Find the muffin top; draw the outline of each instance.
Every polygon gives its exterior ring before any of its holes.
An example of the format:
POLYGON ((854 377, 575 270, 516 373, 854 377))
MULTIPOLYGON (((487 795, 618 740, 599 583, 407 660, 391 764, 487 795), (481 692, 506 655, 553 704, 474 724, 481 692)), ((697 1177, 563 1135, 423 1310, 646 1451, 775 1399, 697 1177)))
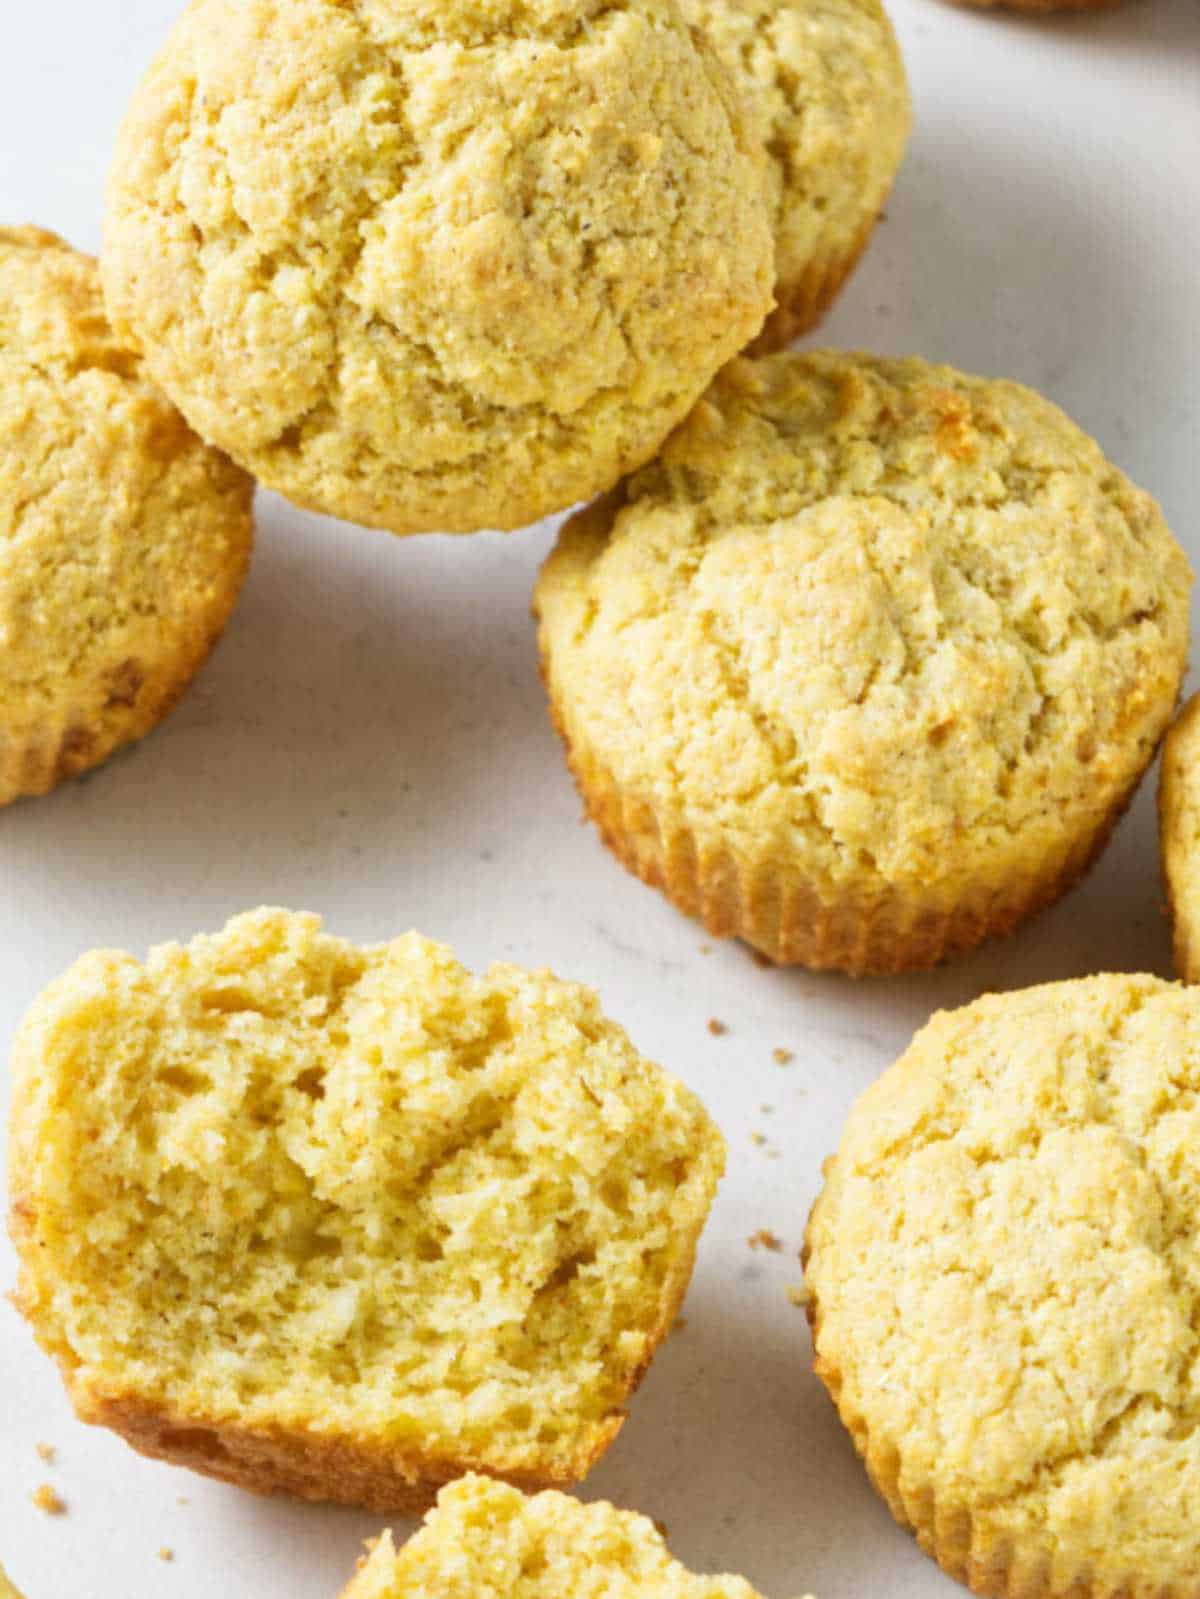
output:
POLYGON ((269 484, 302 503, 399 532, 514 527, 605 488, 649 456, 719 368, 757 332, 771 303, 773 257, 763 155, 728 74, 670 0, 364 0, 193 0, 137 94, 122 130, 112 179, 104 267, 109 306, 117 326, 142 342, 150 368, 192 422, 269 484))
POLYGON ((1058 1555, 1063 1592, 1081 1566, 1104 1593, 1134 1572, 1144 1592, 1191 1589, 1199 1561, 1200 1416, 1200 993, 1150 977, 1105 975, 984 998, 956 1012, 938 1014, 853 1110, 809 1227, 808 1281, 814 1296, 817 1360, 847 1418, 881 1460, 897 1450, 900 1492, 919 1497, 930 1488, 939 1525, 952 1528, 955 1510, 969 1510, 983 1548, 1003 1539, 1058 1555))
POLYGON ((1168 719, 1185 661, 1190 570, 1158 511, 1057 408, 1026 389, 912 361, 819 352, 732 363, 651 465, 567 525, 537 585, 550 687, 567 736, 660 816, 744 852, 797 862, 817 889, 915 884, 924 891, 1012 876, 1068 834, 1097 827, 1143 770, 1168 719))
POLYGON ((95 262, 48 232, 25 227, 0 229, 0 731, 18 741, 68 706, 103 713, 133 704, 142 668, 173 653, 195 656, 194 637, 207 638, 223 621, 244 574, 251 543, 251 481, 218 453, 204 445, 150 380, 139 357, 114 335, 105 317, 95 262))
POLYGON ((22 1262, 19 1299, 43 1346, 60 1361, 80 1411, 93 1417, 130 1396, 190 1425, 302 1433, 315 1449, 350 1439, 362 1450, 435 1472, 447 1462, 563 1483, 579 1477, 620 1428, 625 1400, 670 1325, 723 1164, 722 1138, 690 1091, 640 1056, 585 988, 505 965, 475 978, 440 947, 414 934, 365 950, 325 933, 315 916, 263 909, 233 919, 221 933, 155 949, 144 964, 114 951, 87 954, 35 1002, 15 1046, 10 1176, 13 1233, 22 1262))
POLYGON ((904 66, 892 26, 879 0, 686 0, 685 12, 703 28, 746 97, 748 116, 769 154, 769 186, 775 226, 777 275, 783 299, 789 286, 799 284, 817 256, 847 257, 856 253, 864 230, 873 222, 899 166, 912 118, 904 66))
POLYGON ((604 1501, 585 1504, 555 1491, 527 1497, 512 1487, 478 1476, 468 1476, 444 1489, 420 1531, 397 1552, 389 1533, 380 1539, 342 1599, 548 1599, 728 1599, 758 1599, 742 1578, 695 1576, 672 1558, 659 1531, 647 1517, 618 1509, 604 1501))
POLYGON ((1171 729, 1164 748, 1160 794, 1160 817, 1162 864, 1174 925, 1175 965, 1179 975, 1189 982, 1200 979, 1200 694, 1192 698, 1171 729))

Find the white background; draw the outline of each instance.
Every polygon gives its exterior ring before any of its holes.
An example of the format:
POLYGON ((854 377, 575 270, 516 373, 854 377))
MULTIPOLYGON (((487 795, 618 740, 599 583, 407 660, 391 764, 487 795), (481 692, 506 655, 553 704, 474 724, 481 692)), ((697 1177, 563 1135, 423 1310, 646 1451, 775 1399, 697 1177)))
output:
MULTIPOLYGON (((218 926, 228 914, 264 901, 320 910, 337 933, 374 941, 413 926, 449 941, 470 965, 508 957, 592 982, 639 1046, 697 1087, 729 1137, 730 1169, 702 1248, 685 1327, 661 1352, 619 1441, 584 1490, 665 1518, 676 1553, 697 1569, 741 1571, 773 1599, 811 1589, 823 1599, 928 1599, 956 1591, 888 1519, 814 1377, 804 1316, 786 1300, 807 1211, 849 1105, 934 1009, 994 989, 1110 968, 1168 970, 1150 783, 1087 886, 1010 941, 933 976, 879 983, 760 970, 738 946, 719 946, 608 860, 580 813, 544 714, 527 601, 551 532, 403 542, 305 515, 263 496, 256 565, 223 646, 163 730, 86 781, 0 813, 0 1099, 10 1034, 32 996, 80 952, 98 944, 132 948, 218 926), (751 1252, 747 1237, 765 1226, 785 1241, 782 1254, 751 1252), (786 1069, 771 1060, 776 1045, 797 1052, 786 1069)), ((1038 23, 958 11, 938 0, 893 0, 918 107, 912 151, 870 255, 822 333, 828 343, 916 353, 1033 384, 1067 408, 1135 479, 1158 495, 1177 534, 1200 559, 1200 4, 1195 0, 1143 0, 1105 15, 1038 23)), ((0 1301, 0 1558, 30 1599, 286 1599, 334 1599, 377 1517, 260 1499, 136 1457, 119 1440, 75 1423, 54 1373, 9 1305, 0 1301), (33 1508, 29 1493, 48 1479, 70 1506, 57 1520, 33 1508), (53 1469, 36 1457, 37 1440, 57 1447, 53 1469)), ((92 249, 99 244, 104 174, 121 106, 172 18, 173 0, 0 0, 0 219, 39 222, 92 249)), ((0 1243, 0 1284, 12 1285, 12 1251, 0 1243)))

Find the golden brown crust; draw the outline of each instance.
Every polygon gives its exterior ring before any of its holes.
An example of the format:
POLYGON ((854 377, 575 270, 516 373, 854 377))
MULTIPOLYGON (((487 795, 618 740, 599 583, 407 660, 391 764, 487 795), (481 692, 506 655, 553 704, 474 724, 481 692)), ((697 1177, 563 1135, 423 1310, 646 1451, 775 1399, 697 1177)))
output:
POLYGON ((239 571, 229 570, 229 595, 218 607, 210 630, 198 625, 172 652, 150 659, 123 656, 97 672, 92 693, 43 721, 32 735, 19 736, 0 728, 0 806, 22 797, 40 796, 102 763, 119 749, 146 736, 171 713, 220 640, 249 562, 249 548, 239 571))
MULTIPOLYGON (((383 1451, 346 1439, 330 1440, 287 1429, 249 1429, 208 1417, 175 1414, 130 1396, 96 1401, 71 1388, 71 1399, 81 1420, 113 1430, 139 1453, 266 1496, 285 1494, 311 1501, 339 1503, 412 1519, 431 1509, 442 1486, 471 1471, 492 1476, 527 1491, 571 1488, 584 1479, 607 1451, 625 1423, 625 1410, 594 1428, 585 1451, 576 1458, 573 1471, 503 1469, 466 1455, 451 1458, 418 1450, 383 1451)), ((654 1350, 669 1331, 682 1298, 681 1292, 654 1343, 654 1350)), ((650 1364, 652 1349, 626 1395, 631 1398, 650 1364)))
MULTIPOLYGON (((826 904, 788 861, 741 861, 733 852, 707 849, 683 827, 663 828, 650 805, 624 794, 609 774, 574 747, 551 690, 548 697, 551 720, 564 745, 567 763, 586 811, 609 851, 628 871, 662 893, 684 913, 700 921, 713 937, 738 937, 775 964, 842 971, 851 976, 883 976, 928 969, 971 950, 989 938, 1005 936, 1058 899, 1083 878, 1104 852, 1112 833, 1136 793, 1136 784, 1091 834, 1065 841, 1039 871, 1005 884, 1000 892, 975 899, 964 897, 940 916, 907 901, 900 892, 869 904, 860 899, 837 905, 826 904)), ((549 690, 550 675, 543 655, 540 673, 549 690)))
POLYGON ((517 1470, 501 1472, 474 1459, 451 1460, 415 1450, 383 1452, 347 1439, 326 1439, 284 1429, 254 1430, 202 1416, 177 1416, 132 1397, 99 1402, 89 1412, 77 1407, 80 1419, 109 1428, 142 1454, 265 1496, 285 1494, 311 1501, 337 1503, 414 1519, 431 1508, 441 1487, 471 1470, 495 1476, 525 1490, 573 1486, 606 1451, 623 1423, 624 1415, 612 1418, 595 1439, 578 1476, 517 1470))
MULTIPOLYGON (((568 1471, 499 1468, 466 1452, 452 1457, 416 1449, 382 1450, 365 1440, 323 1438, 300 1428, 246 1428, 200 1412, 186 1414, 149 1401, 135 1393, 100 1394, 81 1381, 60 1350, 41 1338, 35 1325, 35 1337, 59 1363, 71 1403, 80 1421, 114 1431, 139 1453, 266 1496, 285 1494, 312 1501, 333 1502, 414 1519, 431 1509, 442 1486, 472 1471, 492 1476, 528 1491, 572 1487, 585 1478, 611 1446, 628 1417, 624 1407, 593 1427, 568 1471)), ((643 1360, 631 1375, 622 1403, 633 1397, 676 1319, 692 1278, 695 1244, 664 1281, 660 1315, 649 1335, 643 1360)), ((27 1187, 13 1170, 8 1228, 18 1251, 34 1247, 34 1215, 27 1187)), ((18 1291, 12 1301, 27 1316, 18 1291)))
POLYGON ((1100 851, 1162 741, 1186 662, 1188 566, 1158 511, 1060 411, 1026 389, 910 362, 814 351, 732 364, 651 467, 567 523, 540 577, 535 598, 548 694, 585 804, 617 858, 718 935, 738 935, 776 962, 881 974, 928 967, 1011 929, 1073 884, 1100 851))

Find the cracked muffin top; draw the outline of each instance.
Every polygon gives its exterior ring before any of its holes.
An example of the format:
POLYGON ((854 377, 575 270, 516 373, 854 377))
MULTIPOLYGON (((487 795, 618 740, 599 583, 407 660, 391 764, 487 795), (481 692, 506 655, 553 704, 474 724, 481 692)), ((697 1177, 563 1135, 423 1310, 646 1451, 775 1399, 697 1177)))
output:
POLYGON ((957 1548, 1012 1549, 1058 1574, 1057 1592, 1086 1570, 1092 1591, 1115 1592, 1135 1572, 1142 1592, 1189 1592, 1200 1558, 1196 1509, 1200 1502, 1198 1316, 1200 1309, 1200 993, 1153 977, 1105 975, 985 998, 932 1020, 895 1065, 861 1099, 851 1115, 809 1227, 807 1268, 819 1369, 891 1498, 957 1548))
POLYGON ((270 485, 305 505, 399 532, 514 527, 600 491, 650 456, 723 364, 755 335, 772 303, 773 259, 764 152, 716 55, 669 0, 436 0, 193 0, 134 99, 120 138, 110 189, 104 280, 114 322, 144 347, 148 366, 194 425, 270 485))
POLYGON ((1135 488, 1060 410, 1027 389, 909 360, 821 352, 731 363, 654 461, 567 525, 539 580, 537 603, 552 698, 569 742, 666 826, 800 867, 819 892, 881 892, 881 885, 918 885, 924 895, 1011 879, 1118 810, 1151 756, 1170 715, 1185 662, 1191 572, 1152 498, 1135 488))

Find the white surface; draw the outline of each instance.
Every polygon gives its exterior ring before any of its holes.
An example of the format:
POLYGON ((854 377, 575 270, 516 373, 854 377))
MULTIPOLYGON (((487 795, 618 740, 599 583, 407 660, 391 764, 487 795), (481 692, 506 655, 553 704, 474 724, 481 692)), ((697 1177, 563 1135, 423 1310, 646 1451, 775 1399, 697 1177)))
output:
MULTIPOLYGON (((586 1488, 666 1519, 676 1553, 699 1569, 741 1571, 773 1599, 812 1589, 824 1599, 929 1599, 956 1591, 888 1519, 812 1374, 805 1319, 786 1299, 808 1206, 849 1104, 938 1005, 962 1003, 983 990, 1113 967, 1167 969, 1149 787, 1089 884, 1012 941, 929 978, 865 983, 760 970, 738 946, 717 946, 607 858, 579 811, 545 718, 527 610, 530 584, 550 534, 401 541, 328 523, 264 498, 259 552, 245 598, 212 665, 164 730, 87 781, 0 813, 0 1063, 20 1014, 39 988, 86 947, 185 937, 261 900, 320 910, 336 932, 373 941, 413 925, 450 941, 469 964, 507 956, 592 982, 637 1043, 698 1088, 730 1138, 730 1170, 704 1243, 684 1329, 660 1354, 618 1443, 586 1488), (751 1253, 747 1236, 765 1226, 785 1240, 783 1254, 751 1253), (797 1051, 791 1067, 773 1064, 776 1045, 797 1051), (729 1023, 727 1036, 709 1036, 710 1015, 729 1023)), ((1104 16, 1038 24, 960 12, 933 0, 894 0, 919 112, 911 155, 871 254, 824 331, 828 342, 915 352, 1031 383, 1065 405, 1164 506, 1177 532, 1200 558, 1200 390, 1200 9, 1194 0, 1147 0, 1104 16)), ((261 1500, 137 1458, 115 1439, 74 1422, 53 1371, 8 1305, 0 1301, 0 1556, 30 1599, 333 1598, 377 1517, 261 1500), (69 1515, 52 1521, 30 1505, 30 1490, 47 1479, 66 1497, 69 1515), (39 1439, 59 1450, 53 1469, 34 1454, 39 1439)), ((103 173, 121 105, 170 19, 172 0, 4 0, 0 56, 0 213, 98 244, 103 173)), ((14 1264, 0 1244, 0 1283, 11 1284, 14 1264)))

